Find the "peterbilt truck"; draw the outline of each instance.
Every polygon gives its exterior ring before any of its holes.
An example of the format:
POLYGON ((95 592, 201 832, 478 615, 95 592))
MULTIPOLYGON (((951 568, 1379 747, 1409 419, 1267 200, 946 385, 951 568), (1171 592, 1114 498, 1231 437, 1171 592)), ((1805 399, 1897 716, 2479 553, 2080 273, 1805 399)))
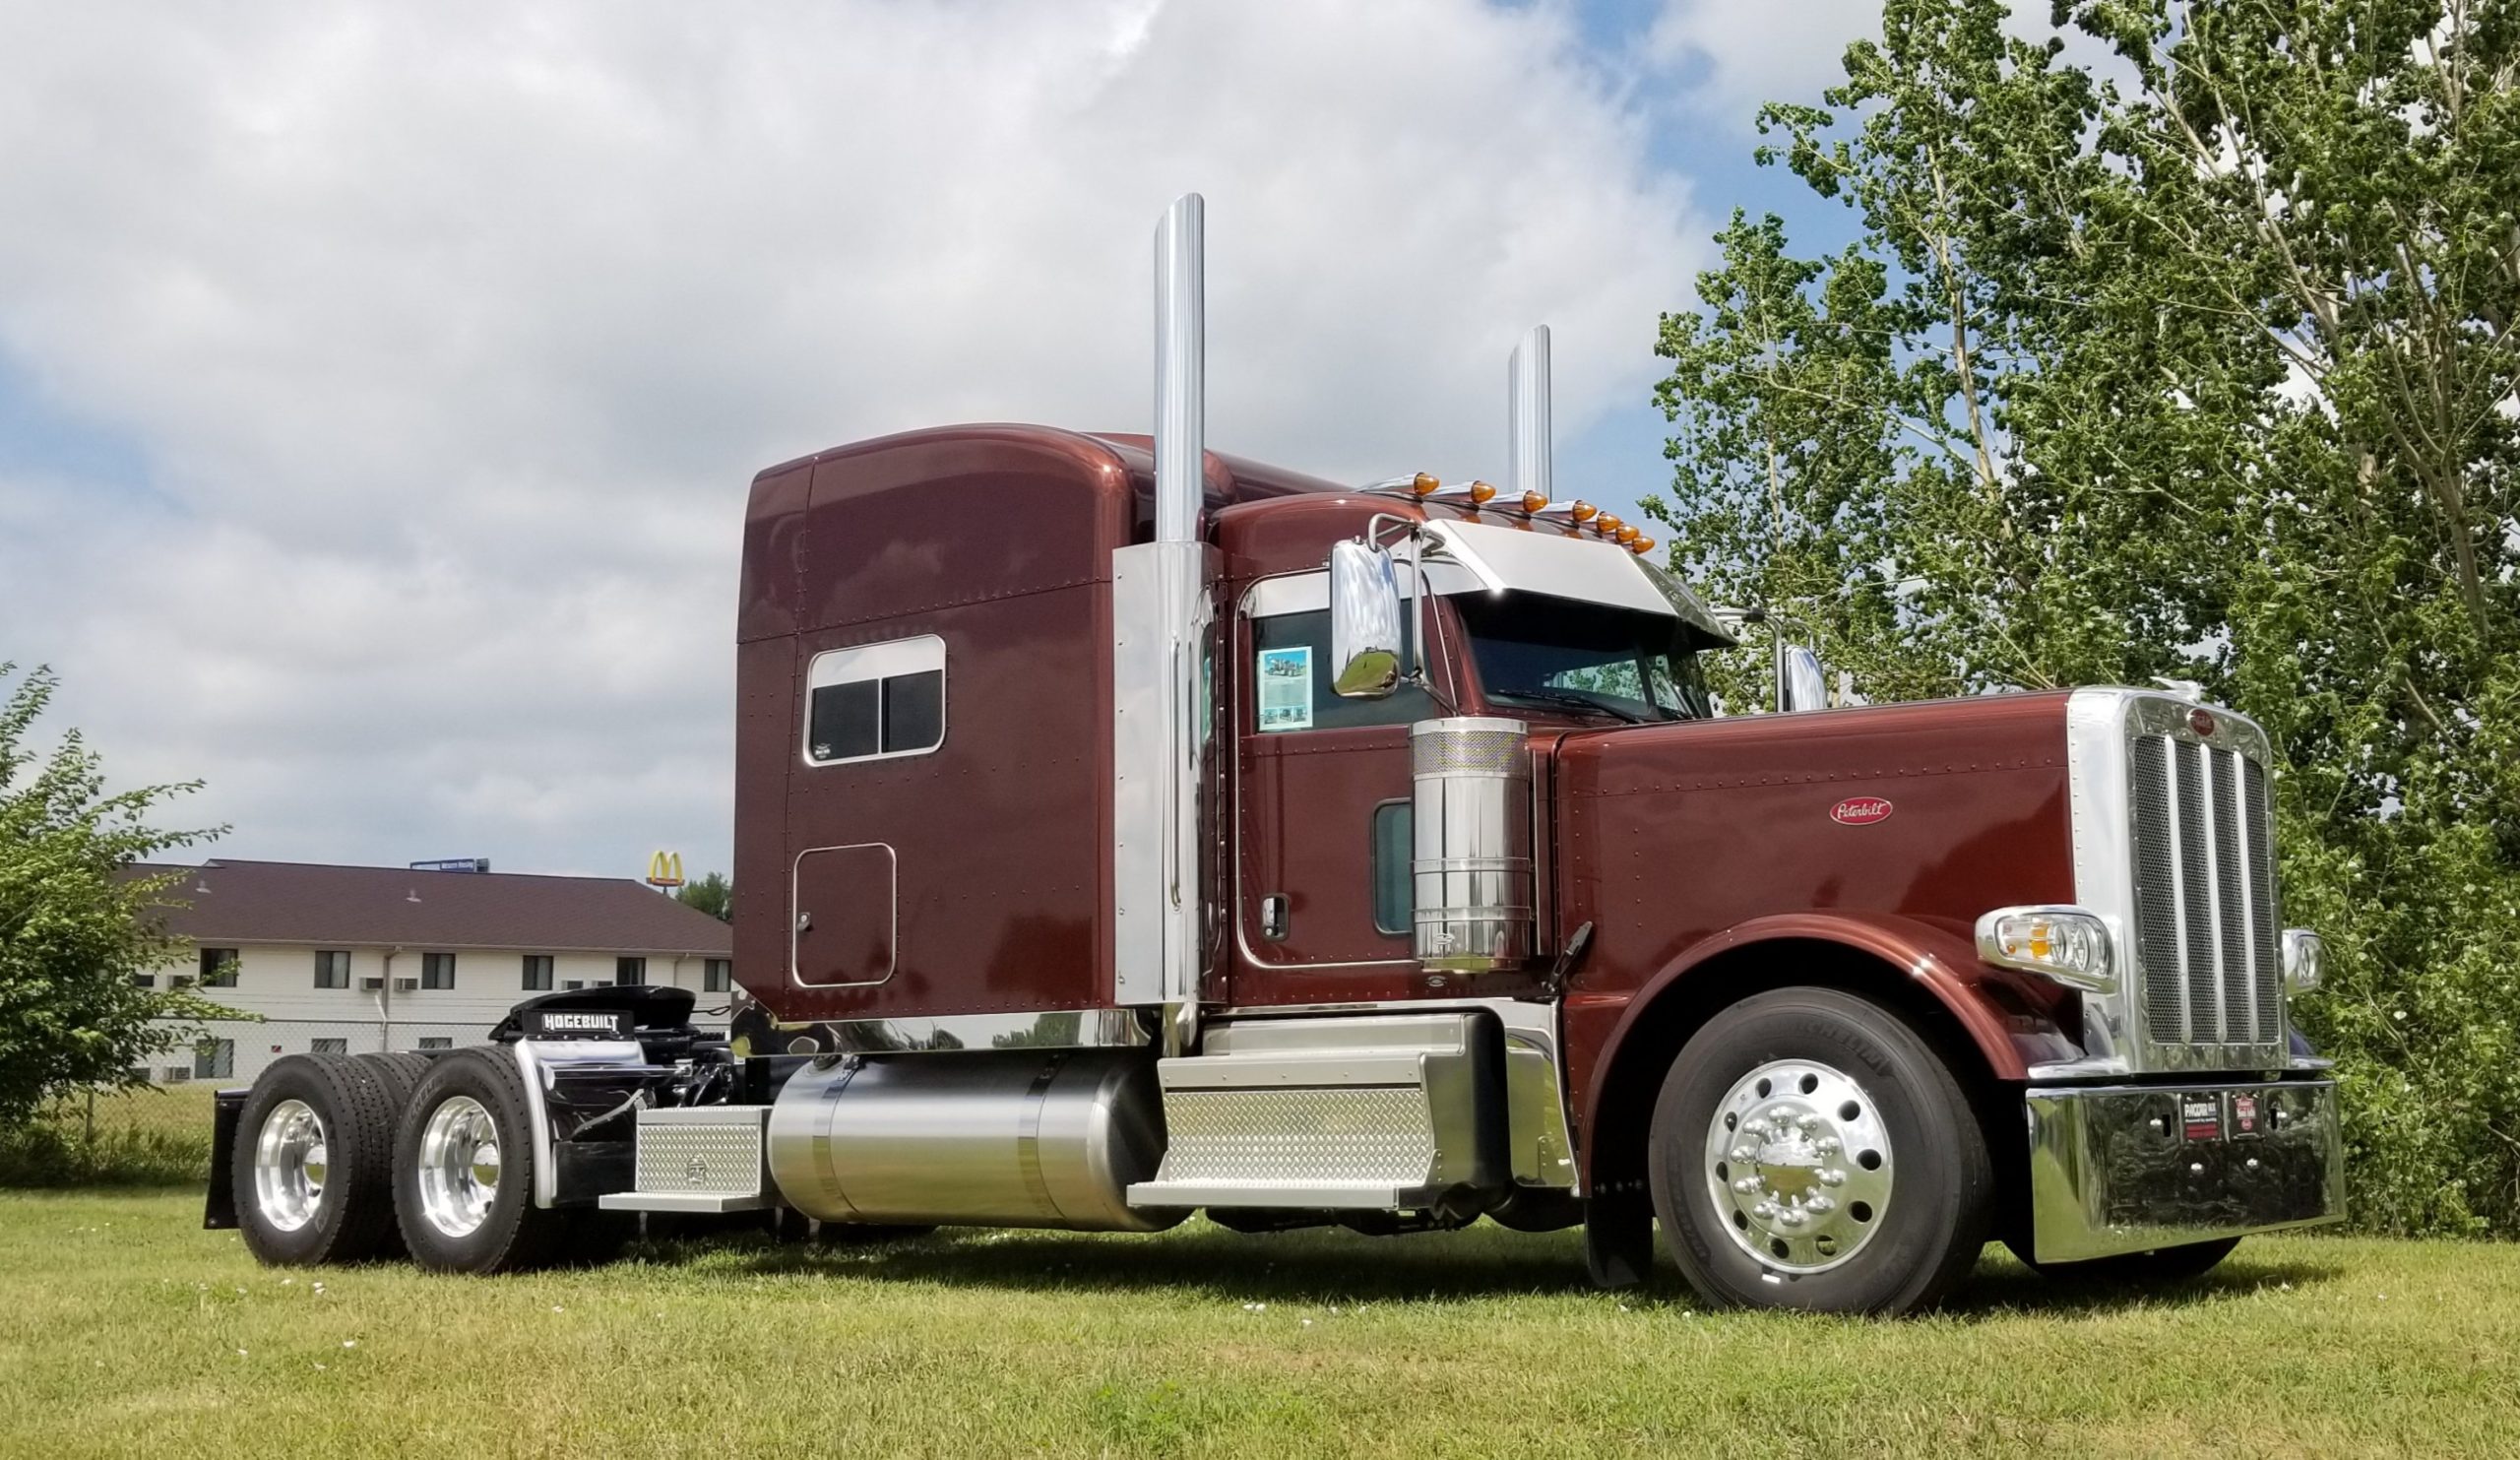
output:
POLYGON ((733 1214, 842 1238, 957 1224, 1148 1233, 1197 1214, 1243 1234, 1331 1224, 1388 1236, 1491 1220, 1526 1232, 1580 1226, 1591 1277, 1608 1287, 1644 1280, 1660 1239, 1689 1284, 1715 1303, 1894 1313, 1932 1303, 1998 1238, 2038 1269, 2163 1283, 2205 1272, 2247 1234, 2333 1222, 2343 1214, 2337 1087, 2287 1016, 2322 957, 2314 934, 2281 926, 2266 736, 2248 718, 2173 691, 2105 688, 1784 713, 1717 714, 1699 667, 1740 631, 1657 564, 1636 527, 1552 492, 1545 330, 1528 336, 1509 366, 1510 469, 1500 489, 1414 475, 1356 487, 1205 448, 1200 203, 1179 201, 1158 230, 1156 419, 1151 437, 994 424, 894 434, 766 469, 751 485, 736 622, 735 966, 745 1004, 729 1040, 696 1032, 684 990, 595 987, 528 999, 479 1047, 435 1055, 295 1056, 220 1100, 211 1213, 269 1263, 342 1261, 399 1244, 422 1267, 482 1274, 586 1254, 640 1214, 733 1214))

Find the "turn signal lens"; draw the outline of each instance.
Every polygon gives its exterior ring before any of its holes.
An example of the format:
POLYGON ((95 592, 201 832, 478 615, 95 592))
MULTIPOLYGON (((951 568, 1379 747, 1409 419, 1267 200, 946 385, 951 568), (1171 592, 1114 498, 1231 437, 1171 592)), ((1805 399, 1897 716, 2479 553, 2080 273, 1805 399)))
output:
POLYGON ((2281 965, 2288 985, 2296 992, 2317 989, 2324 978, 2324 947, 2322 937, 2314 931, 2297 928, 2283 930, 2281 941, 2281 965))
POLYGON ((2097 992, 2114 991, 2112 940, 2106 922, 2096 915, 2075 907, 2020 907, 1995 910, 1979 919, 1976 931, 1980 954, 1986 962, 2040 974, 2061 984, 2097 992))
POLYGON ((1494 497, 1497 489, 1492 485, 1483 481, 1474 480, 1468 488, 1469 494, 1474 503, 1483 505, 1494 497))
POLYGON ((1569 510, 1570 516, 1576 524, 1583 524, 1594 518, 1599 512, 1598 508, 1588 502, 1579 499, 1572 504, 1569 510))
POLYGON ((1415 495, 1421 497, 1430 496, 1440 488, 1441 482, 1437 477, 1423 472, 1415 475, 1411 482, 1411 488, 1415 495))
POLYGON ((1520 505, 1525 514, 1537 514, 1548 506, 1548 499, 1540 492, 1527 490, 1520 494, 1520 505))

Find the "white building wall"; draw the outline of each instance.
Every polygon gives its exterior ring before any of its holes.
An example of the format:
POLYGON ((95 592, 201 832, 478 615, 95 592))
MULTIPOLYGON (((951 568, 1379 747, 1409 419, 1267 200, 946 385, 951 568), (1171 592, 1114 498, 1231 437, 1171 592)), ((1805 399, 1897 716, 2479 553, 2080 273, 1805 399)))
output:
MULTIPOLYGON (((439 950, 352 947, 348 988, 318 988, 315 984, 317 946, 308 944, 238 944, 236 986, 201 988, 204 997, 261 1021, 220 1021, 206 1026, 211 1039, 229 1041, 227 1067, 220 1071, 180 1047, 155 1057, 148 1070, 153 1080, 204 1078, 242 1084, 284 1054, 312 1052, 321 1041, 340 1041, 345 1053, 462 1047, 480 1043, 514 1004, 540 991, 523 988, 524 954, 549 951, 554 963, 552 990, 614 984, 617 954, 543 950, 457 948, 439 950), (425 950, 457 955, 453 989, 417 988, 425 950)), ((644 983, 690 988, 696 997, 695 1024, 706 1030, 724 1030, 728 993, 703 991, 706 959, 691 955, 647 954, 644 983)), ((198 954, 188 947, 182 961, 157 972, 158 987, 197 976, 198 954)))

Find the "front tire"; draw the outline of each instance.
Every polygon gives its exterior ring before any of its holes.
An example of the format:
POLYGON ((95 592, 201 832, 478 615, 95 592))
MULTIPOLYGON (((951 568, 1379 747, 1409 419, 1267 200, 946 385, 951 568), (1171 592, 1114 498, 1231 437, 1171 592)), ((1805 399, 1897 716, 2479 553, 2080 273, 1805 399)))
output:
POLYGON ((523 1076, 507 1049, 475 1047, 437 1057, 415 1087, 394 1144, 395 1212, 406 1246, 418 1266, 432 1270, 486 1274, 536 1267, 552 1262, 573 1222, 569 1211, 536 1207, 533 1194, 536 1149, 523 1076))
POLYGON ((241 1111, 229 1174, 241 1237, 256 1258, 268 1265, 310 1265, 354 1262, 374 1256, 389 1240, 393 1227, 391 1169, 394 1124, 391 1094, 370 1068, 349 1055, 290 1055, 276 1062, 256 1081, 241 1111))
POLYGON ((1984 1137, 1955 1078, 1929 1045, 1897 1014, 1865 998, 1831 988, 1789 988, 1755 996, 1717 1015, 1687 1043, 1666 1080, 1653 1118, 1648 1168, 1654 1203, 1674 1256, 1691 1285, 1712 1303, 1847 1313, 1898 1314, 1932 1305, 1972 1268, 1987 1238, 1993 1179, 1984 1137))

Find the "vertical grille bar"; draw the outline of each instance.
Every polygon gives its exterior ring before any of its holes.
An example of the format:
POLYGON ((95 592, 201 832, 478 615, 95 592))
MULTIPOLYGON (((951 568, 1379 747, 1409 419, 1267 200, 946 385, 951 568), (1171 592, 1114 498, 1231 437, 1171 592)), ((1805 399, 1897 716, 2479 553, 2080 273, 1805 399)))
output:
POLYGON ((2179 974, 2184 962, 2177 931, 2176 831, 2168 762, 2172 740, 2150 735, 2134 741, 2131 747, 2131 804, 2135 855, 2136 937, 2139 958, 2147 973, 2142 990, 2151 1038, 2157 1042, 2187 1044, 2188 1037, 2179 974))
POLYGON ((2175 968, 2185 986, 2186 1038, 2190 1043, 2221 1044, 2213 976, 2213 867, 2206 810, 2205 752, 2188 753, 2174 744, 2173 781, 2175 838, 2174 864, 2177 872, 2176 912, 2181 955, 2175 968))
POLYGON ((2261 765, 2242 759, 2242 818, 2251 835, 2253 854, 2246 867, 2247 899, 2254 918, 2251 929, 2254 962, 2251 979, 2257 1015, 2252 1034, 2256 1043, 2271 1045, 2281 1039, 2282 1001, 2274 881, 2276 850, 2266 772, 2261 765))

